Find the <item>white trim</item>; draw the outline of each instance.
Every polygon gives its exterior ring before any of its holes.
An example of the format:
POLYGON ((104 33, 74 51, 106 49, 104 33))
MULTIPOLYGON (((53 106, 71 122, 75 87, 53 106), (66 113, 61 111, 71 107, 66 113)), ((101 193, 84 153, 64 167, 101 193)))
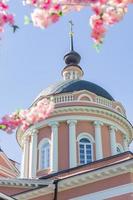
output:
MULTIPOLYGON (((3 151, 0 155, 5 161, 9 167, 9 168, 13 173, 15 170, 15 173, 19 173, 19 171, 13 164, 10 160, 3 151)), ((6 168, 8 169, 7 166, 6 168)))
POLYGON ((91 137, 84 136, 80 138, 78 142, 78 152, 79 160, 79 164, 82 165, 80 162, 81 161, 80 158, 80 144, 84 145, 84 153, 85 163, 83 164, 87 164, 88 163, 87 160, 86 145, 87 145, 85 142, 85 144, 81 142, 80 141, 80 140, 85 138, 86 139, 90 141, 90 143, 89 143, 91 146, 91 161, 92 163, 94 159, 93 156, 93 143, 90 138, 91 137))
POLYGON ((77 154, 76 139, 76 128, 77 120, 68 120, 67 122, 69 125, 69 166, 70 168, 78 166, 77 165, 77 154))
POLYGON ((11 186, 15 187, 15 186, 30 187, 36 187, 40 185, 45 186, 43 185, 48 185, 53 183, 53 180, 44 180, 46 181, 39 179, 23 179, 17 178, 19 179, 13 178, 8 179, 10 178, 0 178, 0 186, 4 185, 5 186, 6 184, 6 187, 11 186))
POLYGON ((61 121, 65 121, 73 119, 75 120, 75 119, 79 121, 97 121, 97 120, 101 121, 105 124, 109 125, 113 125, 114 126, 118 129, 124 134, 127 135, 127 132, 119 125, 117 124, 119 123, 116 123, 110 120, 108 120, 102 117, 86 116, 82 115, 78 116, 80 115, 67 115, 67 114, 66 112, 66 116, 58 116, 52 117, 49 119, 43 121, 39 123, 34 125, 33 127, 37 127, 35 128, 39 129, 47 125, 49 122, 54 121, 60 122, 61 121))
POLYGON ((51 144, 51 140, 48 138, 44 138, 39 142, 38 146, 38 150, 40 150, 43 144, 44 144, 48 142, 50 144, 51 144))
POLYGON ((80 101, 82 97, 87 97, 89 100, 88 101, 86 100, 84 101, 87 101, 87 102, 90 101, 88 102, 94 102, 94 101, 90 95, 86 94, 82 94, 79 96, 78 97, 77 101, 80 101))
MULTIPOLYGON (((71 176, 66 177, 66 179, 59 181, 58 187, 59 191, 59 192, 66 191, 66 190, 74 188, 85 185, 86 184, 91 183, 111 177, 115 177, 115 176, 129 172, 132 168, 133 164, 133 160, 127 160, 126 162, 117 164, 117 161, 116 164, 117 165, 105 167, 97 170, 96 171, 92 171, 87 173, 81 174, 80 173, 77 175, 77 171, 74 172, 76 173, 72 174, 77 176, 71 176)), ((36 180, 38 183, 42 181, 43 184, 46 185, 48 184, 50 186, 32 191, 31 190, 21 194, 15 195, 14 196, 15 198, 23 200, 28 199, 32 199, 36 197, 41 197, 39 196, 45 195, 49 193, 53 194, 54 189, 54 185, 51 183, 53 182, 52 180, 50 185, 50 181, 49 179, 49 184, 47 180, 46 181, 42 180, 36 180), (52 188, 51 189, 51 190, 48 189, 52 188)), ((24 180, 25 184, 27 182, 28 184, 29 180, 28 178, 28 180, 24 180)), ((29 181, 34 183, 35 179, 29 181)), ((61 178, 65 178, 64 176, 61 178)), ((83 172, 84 171, 80 172, 83 173, 83 172)), ((8 181, 10 181, 9 179, 8 181)), ((97 200, 99 200, 98 198, 97 200)))
MULTIPOLYGON (((74 198, 70 199, 71 200, 94 200, 98 199, 99 200, 103 200, 114 197, 126 194, 131 193, 133 192, 133 183, 129 183, 129 184, 122 185, 117 187, 110 188, 106 190, 101 191, 89 194, 74 198)), ((132 193, 132 197, 133 199, 133 195, 132 193)))
POLYGON ((58 122, 54 121, 50 121, 48 125, 51 126, 51 145, 50 158, 51 156, 50 161, 51 163, 50 164, 52 173, 53 172, 57 172, 58 170, 58 124, 59 126, 58 122))
MULTIPOLYGON (((72 112, 70 113, 76 112, 78 116, 76 117, 77 121, 79 116, 79 118, 82 117, 78 115, 78 111, 81 115, 81 113, 93 114, 92 113, 99 115, 102 115, 102 118, 101 116, 97 117, 89 116, 81 116, 83 117, 84 117, 84 120, 90 121, 90 119, 93 121, 98 120, 102 121, 107 124, 110 125, 116 126, 124 135, 128 134, 129 138, 131 139, 133 135, 133 130, 131 125, 126 118, 124 118, 120 115, 109 109, 104 109, 99 107, 89 106, 69 106, 66 107, 56 108, 52 114, 49 119, 45 120, 34 125, 32 128, 37 127, 35 128, 39 129, 45 126, 51 121, 58 121, 59 117, 60 119, 60 121, 64 121, 64 118, 66 118, 66 120, 75 118, 76 116, 71 117, 73 115, 68 113, 72 112), (66 116, 57 116, 55 115, 60 115, 64 114, 64 112, 66 116), (110 119, 111 120, 107 120, 106 117, 109 117, 110 119), (69 117, 67 116, 68 114, 71 118, 67 118, 69 117), (118 125, 118 121, 119 123, 121 125, 118 125), (114 121, 115 119, 115 123, 114 121)), ((22 139, 23 133, 19 128, 17 131, 17 139, 20 145, 22 146, 22 139)), ((24 133, 28 134, 29 133, 31 128, 30 128, 24 133)))
POLYGON ((121 114, 125 114, 121 107, 120 107, 118 104, 115 108, 116 111, 121 114))
POLYGON ((104 124, 100 121, 96 121, 94 122, 95 130, 95 140, 96 146, 95 144, 96 152, 96 160, 102 159, 103 157, 103 150, 102 139, 102 135, 101 126, 104 124))
POLYGON ((4 200, 13 200, 15 199, 11 197, 6 195, 6 194, 0 192, 0 200, 2 198, 4 200))
MULTIPOLYGON (((120 153, 123 153, 124 152, 124 148, 123 147, 120 143, 116 143, 116 149, 118 147, 120 149, 120 153)), ((118 153, 118 152, 117 151, 117 153, 118 153)))
POLYGON ((30 135, 31 135, 30 150, 30 157, 29 172, 29 178, 34 178, 36 177, 37 165, 37 144, 38 130, 36 129, 31 129, 30 135))
POLYGON ((9 171, 2 166, 0 164, 0 170, 1 174, 6 175, 6 177, 10 178, 8 177, 13 178, 18 176, 18 174, 13 173, 15 172, 9 171))
POLYGON ((116 127, 112 126, 109 127, 110 139, 111 151, 111 155, 116 155, 117 154, 116 143, 116 129, 117 131, 116 127))
POLYGON ((80 139, 85 138, 89 139, 91 142, 91 143, 95 143, 95 141, 93 137, 90 133, 84 132, 83 132, 79 134, 77 138, 78 143, 80 139))

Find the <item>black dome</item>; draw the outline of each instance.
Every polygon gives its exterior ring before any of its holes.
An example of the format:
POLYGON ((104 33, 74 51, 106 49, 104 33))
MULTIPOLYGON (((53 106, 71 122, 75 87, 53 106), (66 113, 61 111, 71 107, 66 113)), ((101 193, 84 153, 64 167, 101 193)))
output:
POLYGON ((71 51, 64 56, 64 60, 67 65, 71 65, 69 64, 74 65, 78 65, 81 59, 81 57, 78 53, 74 51, 71 51))
POLYGON ((67 93, 77 91, 86 90, 93 93, 97 95, 105 98, 109 100, 114 101, 113 97, 104 89, 101 87, 91 82, 83 80, 75 79, 77 80, 69 80, 60 82, 56 84, 52 85, 45 90, 41 92, 37 98, 38 100, 38 98, 43 96, 54 95, 63 93, 67 93))

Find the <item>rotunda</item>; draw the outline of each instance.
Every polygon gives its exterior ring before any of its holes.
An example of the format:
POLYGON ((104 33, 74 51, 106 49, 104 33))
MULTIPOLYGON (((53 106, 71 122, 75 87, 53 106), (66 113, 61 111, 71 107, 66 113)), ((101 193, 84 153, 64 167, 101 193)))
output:
POLYGON ((66 65, 63 70, 62 73, 63 80, 50 86, 39 94, 32 105, 33 106, 40 100, 44 98, 53 99, 55 106, 53 113, 45 120, 32 126, 23 134, 19 128, 17 134, 17 140, 23 151, 23 155, 21 171, 21 178, 34 178, 71 168, 93 162, 128 150, 128 146, 133 135, 133 131, 131 123, 128 120, 126 116, 125 110, 121 103, 116 101, 105 89, 93 83, 82 79, 84 73, 79 64, 81 58, 79 54, 75 52, 72 45, 71 51, 63 57, 66 65))

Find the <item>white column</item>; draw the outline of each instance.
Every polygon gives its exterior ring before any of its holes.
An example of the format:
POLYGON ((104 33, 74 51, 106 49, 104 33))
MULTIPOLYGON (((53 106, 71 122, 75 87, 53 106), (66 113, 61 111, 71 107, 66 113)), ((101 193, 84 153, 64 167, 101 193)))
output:
POLYGON ((52 131, 51 136, 51 169, 53 172, 57 172, 58 170, 58 124, 59 126, 58 122, 52 122, 48 124, 50 125, 48 126, 51 126, 52 131))
POLYGON ((124 151, 129 151, 128 140, 128 136, 124 134, 123 139, 124 151))
POLYGON ((109 127, 110 135, 111 149, 111 154, 113 155, 117 154, 117 150, 116 141, 116 131, 117 129, 113 126, 111 126, 109 127))
POLYGON ((75 120, 68 120, 67 122, 69 125, 69 166, 70 168, 78 166, 77 165, 77 155, 76 140, 76 125, 77 121, 75 120))
POLYGON ((103 125, 103 123, 99 121, 95 121, 94 123, 95 127, 95 139, 96 153, 96 160, 102 159, 103 157, 102 142, 101 129, 101 125, 103 125))
POLYGON ((31 136, 30 151, 30 157, 29 172, 29 178, 34 178, 36 177, 37 165, 37 137, 38 131, 37 129, 33 129, 31 132, 31 136))
POLYGON ((23 150, 22 155, 21 170, 21 178, 27 178, 28 176, 28 166, 29 162, 28 158, 29 152, 29 137, 28 136, 24 136, 23 141, 23 150))

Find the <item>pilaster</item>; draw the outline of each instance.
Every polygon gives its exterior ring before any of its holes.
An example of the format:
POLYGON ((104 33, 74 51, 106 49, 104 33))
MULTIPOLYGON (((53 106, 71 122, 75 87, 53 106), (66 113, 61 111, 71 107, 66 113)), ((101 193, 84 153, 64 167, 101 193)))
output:
POLYGON ((96 160, 102 159, 103 158, 103 154, 102 141, 101 130, 101 126, 104 124, 100 121, 96 121, 94 122, 95 130, 95 138, 96 152, 96 160))
POLYGON ((58 170, 58 127, 59 123, 55 121, 52 122, 51 123, 50 121, 49 126, 51 126, 51 169, 53 172, 57 172, 58 170))
POLYGON ((110 126, 109 129, 110 134, 110 138, 111 152, 112 156, 113 155, 117 154, 117 150, 116 139, 116 130, 117 130, 114 126, 110 126))
POLYGON ((37 129, 33 129, 32 131, 31 129, 31 136, 30 151, 30 158, 29 173, 29 178, 34 178, 36 177, 37 165, 37 137, 38 131, 37 129))
POLYGON ((68 120, 67 122, 69 125, 69 166, 70 168, 78 166, 77 165, 77 155, 76 140, 76 128, 77 120, 68 120))

